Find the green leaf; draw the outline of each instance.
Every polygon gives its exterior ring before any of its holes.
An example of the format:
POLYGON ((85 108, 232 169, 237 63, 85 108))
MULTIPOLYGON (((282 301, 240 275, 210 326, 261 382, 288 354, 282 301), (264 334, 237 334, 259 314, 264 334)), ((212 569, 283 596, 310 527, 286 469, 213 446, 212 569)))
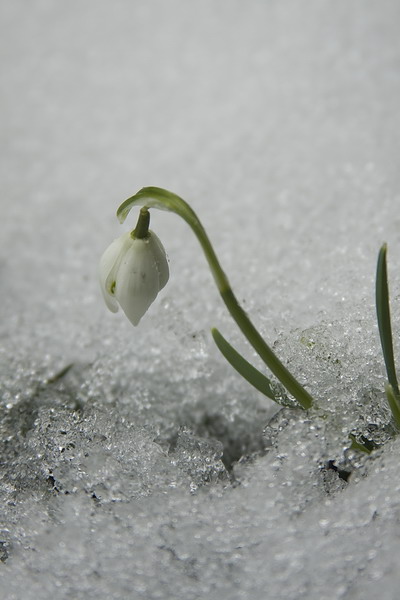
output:
POLYGON ((245 379, 259 391, 272 400, 276 401, 275 395, 271 387, 271 383, 269 379, 257 369, 250 364, 246 359, 233 348, 216 328, 212 328, 211 331, 213 338, 218 348, 223 355, 232 367, 245 379))
POLYGON ((387 253, 387 246, 385 243, 381 248, 378 257, 376 280, 376 305, 378 325, 382 349, 389 382, 393 389, 394 395, 399 397, 399 388, 396 373, 394 360, 392 334, 390 313, 386 255, 387 253))
POLYGON ((395 395, 392 385, 388 384, 385 387, 386 396, 397 428, 400 429, 400 397, 395 395))

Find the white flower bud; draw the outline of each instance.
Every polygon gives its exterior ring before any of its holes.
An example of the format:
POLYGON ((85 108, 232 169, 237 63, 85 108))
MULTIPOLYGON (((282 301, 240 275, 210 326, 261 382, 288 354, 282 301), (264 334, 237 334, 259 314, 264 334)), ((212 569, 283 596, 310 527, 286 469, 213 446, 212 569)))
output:
POLYGON ((158 293, 167 283, 169 276, 169 269, 165 251, 159 239, 154 232, 150 231, 145 238, 133 238, 129 232, 125 233, 111 243, 100 259, 99 270, 100 283, 103 296, 108 308, 113 312, 118 312, 118 304, 135 327, 156 297, 158 293))

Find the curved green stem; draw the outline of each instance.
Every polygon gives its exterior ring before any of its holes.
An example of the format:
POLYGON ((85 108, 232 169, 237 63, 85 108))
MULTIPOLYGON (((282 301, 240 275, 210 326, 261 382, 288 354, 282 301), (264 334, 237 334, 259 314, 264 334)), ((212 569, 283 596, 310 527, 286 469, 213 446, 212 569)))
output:
POLYGON ((286 368, 258 332, 243 309, 239 304, 232 290, 227 277, 222 269, 209 239, 202 225, 194 211, 182 198, 164 189, 156 187, 147 187, 141 189, 138 193, 123 202, 116 212, 121 224, 134 206, 152 207, 173 212, 177 214, 187 222, 197 237, 201 245, 222 298, 228 310, 244 335, 268 367, 287 389, 296 399, 303 408, 307 409, 311 407, 313 403, 312 397, 286 368))

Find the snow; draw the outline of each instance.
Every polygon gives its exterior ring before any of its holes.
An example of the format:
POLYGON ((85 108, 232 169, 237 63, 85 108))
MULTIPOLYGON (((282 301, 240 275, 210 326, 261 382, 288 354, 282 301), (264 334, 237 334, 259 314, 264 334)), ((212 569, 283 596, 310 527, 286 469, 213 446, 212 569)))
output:
POLYGON ((59 2, 18 0, 1 4, 2 117, 0 285, 2 289, 0 332, 0 598, 10 600, 93 599, 351 600, 397 598, 400 581, 397 557, 400 549, 399 438, 394 435, 384 394, 385 374, 374 309, 374 280, 378 248, 387 241, 395 347, 398 352, 400 280, 399 189, 400 6, 395 0, 367 3, 356 0, 272 0, 116 1, 59 2), (260 369, 262 364, 243 340, 220 299, 197 241, 187 226, 174 215, 153 210, 151 226, 169 253, 171 279, 135 329, 121 312, 112 315, 103 304, 96 273, 101 252, 124 231, 114 215, 119 203, 145 185, 165 186, 186 199, 201 218, 240 301, 273 349, 318 401, 309 413, 295 408, 280 409, 239 378, 214 348, 209 329, 214 325, 260 369), (369 456, 350 449, 350 432, 379 446, 369 456))

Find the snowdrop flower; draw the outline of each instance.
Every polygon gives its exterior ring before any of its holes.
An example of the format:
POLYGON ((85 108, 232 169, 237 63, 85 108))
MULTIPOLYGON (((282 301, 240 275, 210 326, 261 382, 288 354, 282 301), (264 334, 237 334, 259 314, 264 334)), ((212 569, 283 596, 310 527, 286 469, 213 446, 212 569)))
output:
POLYGON ((101 288, 107 307, 113 312, 117 312, 119 305, 133 325, 137 325, 168 280, 169 276, 169 271, 166 253, 159 239, 154 232, 148 230, 149 216, 147 209, 141 209, 138 224, 134 231, 125 233, 111 243, 100 259, 99 274, 101 288))
MULTIPOLYGON (((142 206, 141 211, 148 212, 148 208, 155 208, 175 213, 183 219, 190 227, 200 243, 221 296, 230 314, 248 341, 266 365, 304 409, 309 409, 313 404, 313 398, 288 370, 275 354, 254 326, 247 314, 240 305, 221 266, 208 236, 202 224, 193 210, 187 202, 175 194, 165 189, 151 186, 143 188, 122 203, 117 210, 117 217, 122 224, 132 208, 142 206)), ((218 348, 228 361, 239 374, 257 389, 268 397, 280 403, 280 391, 277 397, 269 379, 260 371, 254 367, 232 347, 217 329, 213 328, 212 334, 218 348)), ((111 290, 115 278, 111 277, 102 287, 111 290)), ((165 282, 161 284, 161 279, 158 287, 154 293, 154 298, 169 277, 167 269, 165 282)), ((104 270, 107 274, 115 261, 113 256, 104 270)), ((153 296, 140 313, 139 319, 153 299, 153 296)), ((127 312, 119 298, 117 289, 116 295, 123 309, 127 312)), ((133 233, 137 234, 138 225, 133 233)), ((118 274, 121 267, 117 267, 118 274)))

